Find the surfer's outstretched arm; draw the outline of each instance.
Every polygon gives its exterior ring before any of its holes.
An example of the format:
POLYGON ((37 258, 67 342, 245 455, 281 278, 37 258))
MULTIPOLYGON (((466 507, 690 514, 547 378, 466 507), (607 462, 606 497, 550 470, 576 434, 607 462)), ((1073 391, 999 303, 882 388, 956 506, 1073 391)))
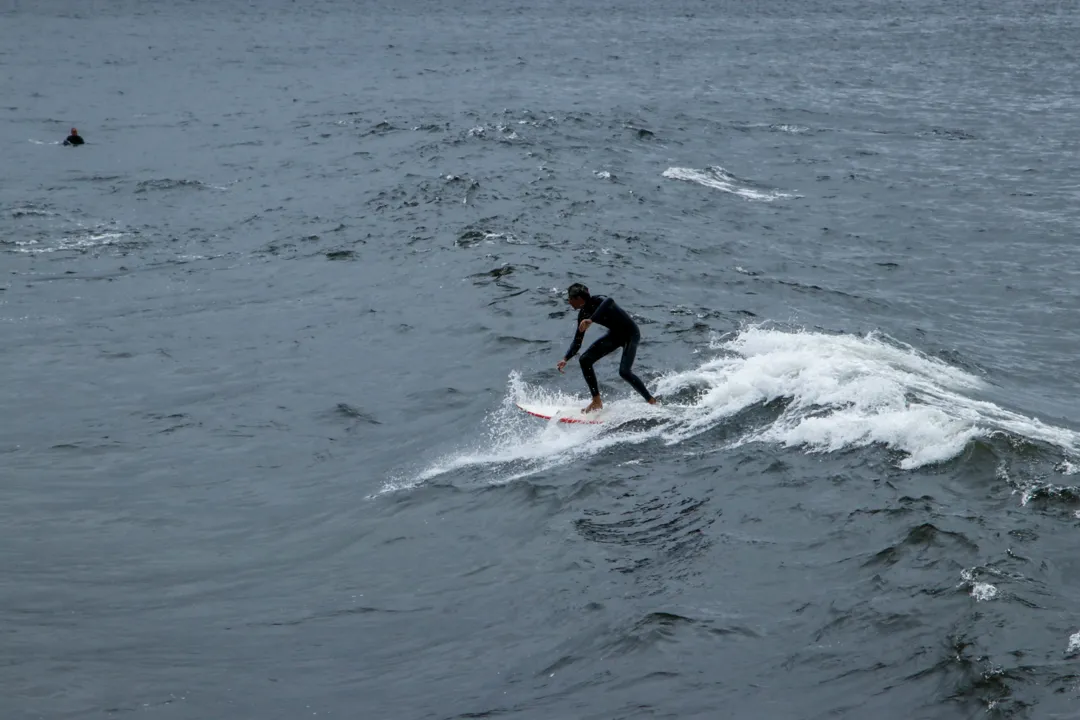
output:
POLYGON ((571 345, 565 354, 563 359, 557 364, 557 368, 561 373, 568 361, 575 356, 580 349, 584 336, 584 331, 579 329, 576 331, 571 345))
POLYGON ((579 328, 576 331, 571 345, 564 356, 564 360, 568 361, 577 354, 581 347, 585 332, 579 328))

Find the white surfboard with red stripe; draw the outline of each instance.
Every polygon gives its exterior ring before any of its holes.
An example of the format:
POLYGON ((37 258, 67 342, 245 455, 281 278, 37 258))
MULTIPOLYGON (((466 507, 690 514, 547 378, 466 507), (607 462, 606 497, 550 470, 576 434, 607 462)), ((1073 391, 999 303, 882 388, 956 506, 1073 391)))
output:
POLYGON ((586 414, 582 412, 582 405, 555 405, 525 402, 527 403, 515 403, 521 410, 533 416, 547 420, 554 419, 563 423, 600 424, 604 423, 604 409, 586 414))

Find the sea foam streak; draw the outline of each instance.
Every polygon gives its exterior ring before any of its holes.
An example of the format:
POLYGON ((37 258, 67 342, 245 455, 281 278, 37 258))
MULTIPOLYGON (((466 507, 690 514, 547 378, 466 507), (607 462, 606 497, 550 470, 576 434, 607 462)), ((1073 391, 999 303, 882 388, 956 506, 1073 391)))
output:
POLYGON ((737 195, 748 200, 763 201, 771 201, 794 196, 774 190, 763 190, 755 189, 718 166, 714 166, 701 170, 675 167, 669 168, 661 174, 666 178, 695 183, 707 187, 737 195))
MULTIPOLYGON (((581 398, 531 387, 522 381, 517 373, 511 373, 509 390, 501 406, 489 416, 490 436, 476 448, 453 454, 437 462, 417 476, 417 481, 423 481, 463 467, 489 465, 499 466, 507 473, 501 480, 508 481, 566 463, 578 458, 593 454, 612 445, 644 441, 651 433, 615 433, 605 436, 602 425, 578 425, 571 430, 566 424, 539 420, 527 415, 514 405, 517 401, 549 405, 584 406, 588 401, 581 398)), ((631 403, 640 410, 641 399, 631 400, 614 400, 606 404, 606 417, 617 421, 620 415, 629 416, 631 403)))
POLYGON ((1080 435, 1068 429, 1051 426, 973 397, 985 384, 977 377, 880 335, 856 336, 747 327, 736 335, 710 344, 713 358, 692 369, 668 374, 649 384, 659 396, 694 395, 694 400, 651 408, 629 391, 605 402, 608 421, 603 425, 570 425, 536 420, 514 407, 515 401, 584 405, 584 396, 558 395, 529 385, 513 372, 502 406, 488 417, 488 434, 470 450, 454 452, 434 463, 409 481, 387 484, 385 491, 409 486, 461 469, 482 466, 493 470, 502 482, 582 459, 614 445, 658 441, 673 447, 721 425, 743 410, 782 399, 785 404, 778 416, 763 425, 747 427, 717 450, 758 442, 803 448, 812 452, 831 452, 880 444, 900 453, 899 467, 913 469, 955 458, 971 440, 1003 432, 1055 446, 1067 455, 1080 455, 1080 435), (645 418, 645 423, 617 424, 623 418, 645 418))
POLYGON ((41 245, 35 240, 14 242, 15 247, 14 252, 36 254, 69 251, 85 252, 96 248, 114 244, 126 233, 114 232, 95 233, 90 233, 59 238, 54 245, 41 245))

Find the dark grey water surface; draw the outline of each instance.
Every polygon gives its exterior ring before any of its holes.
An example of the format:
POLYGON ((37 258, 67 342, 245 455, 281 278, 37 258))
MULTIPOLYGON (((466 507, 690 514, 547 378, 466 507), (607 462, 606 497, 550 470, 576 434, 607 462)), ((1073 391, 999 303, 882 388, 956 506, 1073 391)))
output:
POLYGON ((559 2, 81 2, 11 0, 0 6, 0 401, 0 628, 0 701, 5 719, 138 715, 166 718, 1080 718, 1080 531, 1078 370, 1080 8, 1061 2, 559 2), (561 293, 574 280, 615 297, 642 325, 637 371, 669 401, 649 418, 607 359, 598 368, 614 421, 599 427, 552 426, 516 411, 514 400, 585 402, 578 367, 554 371, 574 327, 561 293), (88 140, 81 149, 57 146, 72 125, 88 140))

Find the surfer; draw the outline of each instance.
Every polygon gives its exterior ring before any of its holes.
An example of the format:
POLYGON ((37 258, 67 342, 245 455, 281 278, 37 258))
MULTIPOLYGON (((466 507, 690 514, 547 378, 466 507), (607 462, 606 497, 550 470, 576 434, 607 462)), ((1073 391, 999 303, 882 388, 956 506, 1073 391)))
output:
POLYGON ((64 140, 63 145, 66 146, 76 146, 84 144, 84 140, 78 133, 77 128, 71 128, 71 134, 64 140))
POLYGON ((609 297, 598 295, 593 297, 586 286, 580 283, 573 283, 568 289, 568 302, 578 313, 575 336, 570 347, 562 360, 557 363, 557 369, 562 373, 568 361, 576 355, 581 346, 586 331, 594 322, 607 328, 609 332, 593 343, 582 355, 579 362, 585 379, 592 396, 591 403, 581 411, 587 413, 600 410, 603 406, 593 365, 596 361, 622 347, 622 354, 619 371, 620 377, 632 385, 637 392, 650 404, 656 404, 657 400, 649 393, 644 384, 632 371, 640 336, 638 327, 631 317, 609 297))

